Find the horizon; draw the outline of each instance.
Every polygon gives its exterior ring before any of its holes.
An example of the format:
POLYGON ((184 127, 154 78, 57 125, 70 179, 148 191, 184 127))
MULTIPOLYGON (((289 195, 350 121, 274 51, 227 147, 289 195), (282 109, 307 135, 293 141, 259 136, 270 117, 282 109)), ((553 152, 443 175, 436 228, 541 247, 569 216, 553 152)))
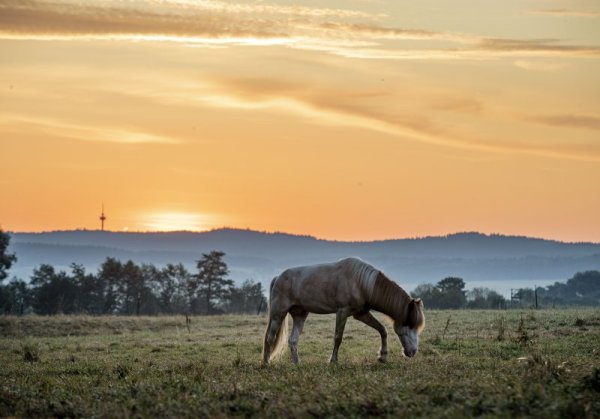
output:
POLYGON ((462 230, 570 242, 600 242, 600 171, 600 11, 595 0, 558 0, 551 5, 535 0, 482 3, 476 0, 402 2, 394 1, 314 1, 184 0, 145 1, 93 0, 7 0, 0 3, 0 90, 0 153, 5 157, 0 168, 0 224, 7 231, 42 231, 100 227, 101 210, 106 216, 106 228, 115 231, 205 231, 223 226, 260 231, 281 231, 339 241, 372 241, 448 235, 462 230))
POLYGON ((507 296, 511 288, 535 285, 543 286, 565 281, 576 273, 597 269, 600 243, 584 242, 566 242, 537 238, 475 232, 459 232, 443 236, 396 238, 380 241, 365 241, 355 242, 327 240, 305 235, 301 236, 283 232, 264 232, 247 229, 220 229, 204 232, 123 232, 79 229, 45 232, 23 232, 14 234, 11 243, 19 259, 12 270, 13 277, 28 278, 35 267, 43 263, 67 271, 75 262, 94 272, 107 257, 162 266, 172 263, 181 263, 193 269, 196 253, 219 249, 226 252, 232 278, 239 283, 248 278, 255 279, 268 288, 269 280, 287 267, 326 262, 352 256, 358 257, 383 270, 394 280, 411 290, 422 283, 433 283, 449 276, 463 278, 469 287, 489 287, 507 296))
POLYGON ((78 228, 72 229, 51 230, 39 231, 17 231, 3 230, 9 234, 47 234, 58 233, 81 232, 123 234, 135 234, 148 235, 155 234, 159 235, 180 234, 205 234, 222 231, 234 231, 256 233, 268 235, 284 235, 302 238, 310 238, 319 241, 346 243, 368 243, 401 240, 420 240, 434 238, 450 238, 456 236, 463 236, 474 235, 488 237, 519 238, 569 244, 586 244, 599 245, 600 241, 596 242, 592 241, 566 241, 552 238, 531 236, 515 234, 506 234, 498 232, 489 233, 477 231, 458 231, 445 234, 402 237, 392 237, 379 239, 363 240, 340 240, 332 238, 321 237, 309 234, 294 233, 283 231, 274 231, 258 230, 250 228, 243 228, 222 226, 201 231, 183 230, 173 230, 169 231, 159 230, 153 231, 149 230, 141 231, 125 231, 78 228))

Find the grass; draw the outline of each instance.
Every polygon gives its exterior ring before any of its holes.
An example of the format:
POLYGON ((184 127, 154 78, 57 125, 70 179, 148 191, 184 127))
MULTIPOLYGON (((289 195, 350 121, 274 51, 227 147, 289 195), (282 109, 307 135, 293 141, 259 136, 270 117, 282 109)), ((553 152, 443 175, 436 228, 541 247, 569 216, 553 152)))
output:
POLYGON ((188 331, 184 317, 99 317, 77 316, 39 317, 0 317, 0 416, 37 417, 218 417, 241 416, 296 417, 356 417, 377 416, 400 417, 528 416, 549 417, 600 417, 600 309, 579 309, 573 310, 507 311, 427 311, 427 328, 422 335, 419 355, 412 359, 403 358, 398 338, 390 331, 390 355, 386 364, 377 363, 378 333, 356 321, 349 320, 337 365, 327 365, 333 340, 334 316, 310 315, 299 345, 301 364, 293 367, 286 358, 265 368, 259 364, 265 317, 247 316, 193 317, 188 331))

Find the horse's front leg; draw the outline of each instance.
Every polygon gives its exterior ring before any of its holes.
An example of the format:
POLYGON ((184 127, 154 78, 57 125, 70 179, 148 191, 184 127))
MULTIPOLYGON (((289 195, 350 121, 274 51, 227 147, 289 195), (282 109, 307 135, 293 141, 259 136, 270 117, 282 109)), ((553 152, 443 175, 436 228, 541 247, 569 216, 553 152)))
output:
POLYGON ((379 352, 378 360, 381 362, 386 362, 387 358, 388 351, 387 340, 387 333, 386 328, 369 312, 368 312, 353 316, 358 320, 375 329, 380 333, 381 339, 381 346, 379 352))
POLYGON ((347 318, 349 315, 348 309, 339 309, 336 314, 336 324, 334 340, 334 345, 332 354, 330 359, 330 363, 337 363, 338 357, 338 351, 342 341, 344 330, 347 318))

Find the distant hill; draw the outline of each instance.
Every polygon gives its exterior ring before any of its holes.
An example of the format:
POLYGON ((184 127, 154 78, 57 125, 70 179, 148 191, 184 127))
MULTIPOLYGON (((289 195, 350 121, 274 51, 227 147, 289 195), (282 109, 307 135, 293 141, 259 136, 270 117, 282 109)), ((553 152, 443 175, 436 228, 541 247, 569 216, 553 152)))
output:
POLYGON ((468 287, 492 284, 491 288, 505 287, 532 286, 531 281, 537 281, 537 286, 557 281, 564 281, 578 271, 600 269, 600 243, 567 243, 533 238, 473 233, 459 233, 446 236, 364 242, 346 242, 322 240, 313 237, 232 229, 220 229, 208 232, 129 233, 79 230, 38 233, 11 233, 10 251, 17 253, 18 261, 9 274, 25 279, 29 277, 34 267, 46 262, 65 270, 73 262, 82 264, 94 272, 106 257, 159 265, 182 262, 192 271, 195 267, 195 262, 203 253, 218 249, 225 251, 232 278, 239 282, 249 278, 260 281, 267 286, 271 278, 287 267, 335 260, 349 256, 358 256, 383 270, 408 290, 423 282, 436 282, 447 276, 459 276, 465 279, 468 287))

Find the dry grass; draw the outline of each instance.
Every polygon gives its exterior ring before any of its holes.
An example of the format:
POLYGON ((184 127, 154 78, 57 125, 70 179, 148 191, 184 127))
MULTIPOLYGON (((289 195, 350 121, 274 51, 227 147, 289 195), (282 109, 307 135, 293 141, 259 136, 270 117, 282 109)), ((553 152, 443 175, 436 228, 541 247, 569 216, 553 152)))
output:
POLYGON ((410 416, 439 417, 485 416, 600 417, 599 368, 600 310, 545 311, 429 311, 419 355, 411 360, 403 358, 397 337, 390 334, 390 355, 388 364, 377 364, 378 334, 361 323, 349 320, 340 353, 340 364, 331 366, 326 363, 332 347, 334 316, 310 315, 300 342, 301 365, 293 367, 286 359, 264 369, 259 363, 265 317, 241 316, 193 317, 189 333, 183 317, 0 317, 0 416, 193 417, 253 416, 320 417, 410 416), (26 350, 37 356, 35 361, 27 360, 26 350), (498 339, 500 323, 503 330, 503 340, 498 339))

